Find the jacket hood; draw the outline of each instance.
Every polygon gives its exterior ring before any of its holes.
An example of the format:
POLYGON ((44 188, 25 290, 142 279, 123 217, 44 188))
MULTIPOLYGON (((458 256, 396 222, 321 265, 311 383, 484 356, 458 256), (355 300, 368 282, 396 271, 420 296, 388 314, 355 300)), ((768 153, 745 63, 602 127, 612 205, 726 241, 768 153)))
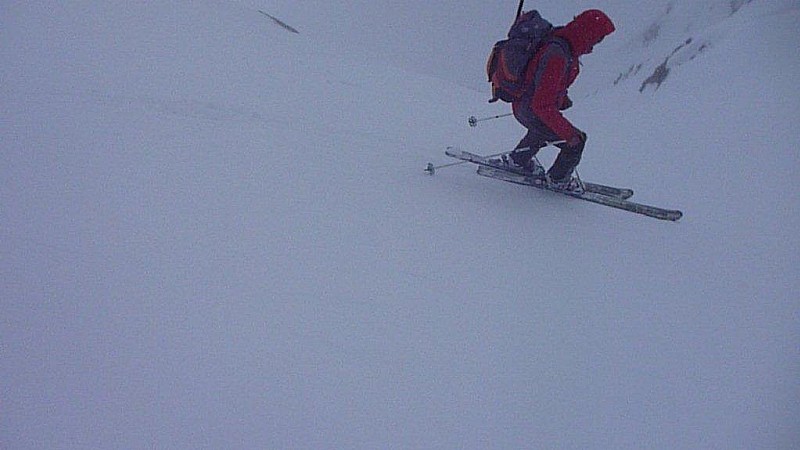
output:
POLYGON ((580 55, 591 53, 593 46, 600 42, 601 40, 615 31, 615 27, 612 21, 606 14, 599 10, 587 10, 574 18, 574 20, 567 24, 558 34, 569 41, 575 54, 580 55))

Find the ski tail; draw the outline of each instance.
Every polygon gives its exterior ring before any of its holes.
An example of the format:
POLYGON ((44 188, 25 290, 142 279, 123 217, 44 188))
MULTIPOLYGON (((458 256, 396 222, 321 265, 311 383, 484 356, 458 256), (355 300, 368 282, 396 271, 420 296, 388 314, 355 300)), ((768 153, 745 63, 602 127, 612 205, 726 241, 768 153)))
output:
POLYGON ((581 192, 555 190, 542 183, 536 183, 535 180, 506 171, 486 166, 481 166, 477 169, 479 175, 517 184, 531 186, 543 190, 547 190, 575 198, 610 207, 635 213, 662 220, 673 221, 677 221, 681 219, 684 214, 678 210, 672 210, 633 202, 619 197, 604 195, 599 193, 587 191, 581 192))

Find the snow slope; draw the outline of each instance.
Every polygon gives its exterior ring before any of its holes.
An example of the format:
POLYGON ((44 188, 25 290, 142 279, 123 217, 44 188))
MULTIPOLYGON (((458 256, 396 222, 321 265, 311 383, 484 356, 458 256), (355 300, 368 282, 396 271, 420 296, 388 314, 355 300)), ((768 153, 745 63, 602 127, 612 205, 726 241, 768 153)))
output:
MULTIPOLYGON (((681 223, 666 223, 475 176, 472 168, 460 165, 429 178, 421 172, 426 162, 444 163, 443 148, 455 144, 490 154, 513 146, 523 132, 511 119, 466 127, 466 115, 506 112, 504 105, 485 106, 486 94, 391 64, 356 61, 357 52, 322 45, 291 19, 289 3, 203 1, 140 5, 134 2, 4 2, 0 7, 0 178, 0 381, 0 448, 793 448, 799 440, 800 371, 798 194, 790 187, 798 180, 798 6, 797 1, 751 2, 729 16, 718 12, 729 2, 711 1, 708 11, 695 10, 694 1, 651 2, 646 10, 609 0, 601 7, 626 12, 615 42, 586 59, 571 118, 591 136, 581 171, 585 178, 635 188, 637 201, 684 209, 681 223), (655 68, 687 37, 710 45, 694 59, 682 49, 662 86, 638 90, 655 68), (275 24, 259 8, 298 28, 299 36, 275 24), (633 64, 644 64, 639 73, 612 83, 633 64), (661 31, 647 46, 641 43, 654 22, 661 31)), ((370 20, 369 9, 353 23, 370 20)))

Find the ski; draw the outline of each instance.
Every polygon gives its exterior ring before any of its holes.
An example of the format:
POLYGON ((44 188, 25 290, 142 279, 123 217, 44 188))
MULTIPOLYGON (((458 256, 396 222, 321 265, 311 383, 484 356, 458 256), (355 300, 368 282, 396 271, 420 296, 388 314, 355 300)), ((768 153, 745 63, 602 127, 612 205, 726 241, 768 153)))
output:
POLYGON ((478 175, 522 185, 531 186, 536 188, 603 205, 618 209, 640 214, 657 219, 672 221, 677 221, 684 215, 680 210, 671 210, 629 201, 621 196, 607 195, 587 189, 582 192, 568 191, 550 188, 542 179, 525 175, 493 164, 481 156, 466 152, 456 152, 448 148, 447 155, 455 158, 474 163, 478 165, 478 175))
MULTIPOLYGON (((523 172, 514 170, 513 167, 500 163, 496 160, 489 159, 470 152, 459 150, 453 147, 449 147, 446 151, 446 155, 460 160, 473 163, 478 165, 492 168, 504 171, 530 179, 534 180, 536 179, 523 172)), ((614 187, 595 183, 585 182, 583 184, 586 191, 607 196, 620 198, 624 200, 633 196, 634 191, 630 189, 614 187)))

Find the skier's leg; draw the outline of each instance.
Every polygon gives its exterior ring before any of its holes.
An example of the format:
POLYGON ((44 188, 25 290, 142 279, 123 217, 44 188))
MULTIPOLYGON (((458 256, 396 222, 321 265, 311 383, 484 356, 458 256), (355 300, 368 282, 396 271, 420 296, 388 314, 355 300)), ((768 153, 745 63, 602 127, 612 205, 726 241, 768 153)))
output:
POLYGON ((526 168, 530 167, 532 163, 532 159, 545 144, 541 139, 537 131, 529 129, 526 134, 510 154, 512 161, 518 166, 526 168))
POLYGON ((555 182, 562 182, 570 179, 573 172, 580 162, 585 145, 585 142, 582 142, 576 146, 571 147, 566 144, 560 144, 557 146, 561 149, 553 165, 548 172, 549 178, 555 182))
POLYGON ((528 168, 531 170, 543 173, 545 171, 532 160, 541 148, 545 147, 547 143, 559 140, 559 137, 551 130, 535 115, 530 107, 531 98, 524 98, 519 102, 512 104, 514 115, 517 120, 527 129, 527 133, 515 148, 511 154, 511 158, 516 165, 528 168))
POLYGON ((517 151, 533 151, 533 157, 546 143, 546 141, 543 141, 538 130, 534 129, 528 129, 526 134, 517 145, 514 150, 517 151))
POLYGON ((538 154, 539 150, 547 145, 547 143, 558 139, 558 137, 536 117, 532 115, 518 114, 518 120, 525 125, 527 129, 527 133, 517 145, 511 155, 512 160, 519 166, 526 167, 534 166, 532 159, 538 154))

